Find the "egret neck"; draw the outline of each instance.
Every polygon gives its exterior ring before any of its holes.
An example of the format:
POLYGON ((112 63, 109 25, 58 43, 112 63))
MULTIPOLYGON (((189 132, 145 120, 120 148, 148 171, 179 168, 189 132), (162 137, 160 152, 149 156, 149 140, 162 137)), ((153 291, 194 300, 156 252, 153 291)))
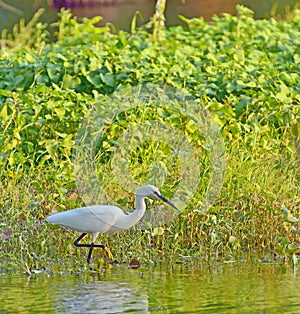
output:
POLYGON ((129 228, 136 224, 143 216, 145 213, 146 208, 145 197, 147 196, 141 195, 136 195, 136 208, 133 212, 128 214, 126 218, 126 228, 123 229, 125 229, 129 228))

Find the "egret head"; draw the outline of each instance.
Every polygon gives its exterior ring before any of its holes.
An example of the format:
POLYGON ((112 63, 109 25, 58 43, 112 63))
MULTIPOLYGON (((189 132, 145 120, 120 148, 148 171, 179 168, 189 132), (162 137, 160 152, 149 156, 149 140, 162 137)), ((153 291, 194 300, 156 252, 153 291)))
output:
POLYGON ((155 186, 151 185, 144 185, 146 186, 142 186, 137 190, 136 195, 142 196, 146 197, 147 196, 158 198, 162 200, 174 208, 178 210, 178 209, 175 205, 165 198, 155 186))
POLYGON ((160 195, 161 195, 160 191, 155 186, 151 185, 145 185, 138 188, 138 189, 136 193, 137 195, 144 196, 151 196, 158 197, 157 194, 160 195))

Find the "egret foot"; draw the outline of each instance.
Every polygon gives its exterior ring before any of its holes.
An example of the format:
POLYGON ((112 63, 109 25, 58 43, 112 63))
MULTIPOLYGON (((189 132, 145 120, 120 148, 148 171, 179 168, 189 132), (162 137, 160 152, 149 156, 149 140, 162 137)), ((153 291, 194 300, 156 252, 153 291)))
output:
POLYGON ((113 258, 113 255, 108 247, 101 248, 103 249, 103 256, 106 258, 113 260, 114 256, 113 258))

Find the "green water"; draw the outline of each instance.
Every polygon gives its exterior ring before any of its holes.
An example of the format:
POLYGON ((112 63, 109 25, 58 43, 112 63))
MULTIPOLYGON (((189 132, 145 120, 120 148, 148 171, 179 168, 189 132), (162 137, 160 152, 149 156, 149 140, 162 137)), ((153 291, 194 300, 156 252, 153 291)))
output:
POLYGON ((300 284, 299 277, 291 268, 267 264, 246 265, 228 264, 218 264, 193 267, 179 265, 171 270, 166 267, 159 269, 158 267, 133 270, 123 266, 113 266, 109 271, 93 273, 87 272, 81 273, 75 271, 73 275, 60 273, 53 274, 49 271, 30 276, 23 275, 18 277, 4 275, 0 277, 0 313, 134 313, 296 313, 300 313, 300 284))

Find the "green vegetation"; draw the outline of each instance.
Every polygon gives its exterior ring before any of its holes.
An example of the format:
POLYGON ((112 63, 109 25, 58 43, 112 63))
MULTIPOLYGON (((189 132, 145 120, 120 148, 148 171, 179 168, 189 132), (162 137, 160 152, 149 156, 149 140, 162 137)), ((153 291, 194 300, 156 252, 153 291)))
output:
MULTIPOLYGON (((182 19, 186 25, 155 31, 159 39, 143 28, 134 29, 129 33, 123 31, 113 34, 108 27, 95 28, 98 18, 86 19, 79 23, 68 11, 61 11, 59 22, 49 28, 38 21, 39 11, 31 23, 15 27, 13 35, 3 32, 0 53, 0 222, 1 270, 22 269, 28 271, 56 265, 60 260, 84 264, 87 251, 72 247, 76 234, 47 225, 43 220, 50 213, 85 205, 76 192, 72 163, 73 141, 84 116, 95 106, 103 103, 117 89, 149 83, 176 88, 189 93, 214 114, 215 121, 220 127, 226 148, 227 166, 223 188, 214 206, 206 213, 201 206, 207 181, 202 179, 198 190, 188 207, 173 221, 160 227, 144 231, 131 230, 101 237, 102 244, 108 244, 118 262, 128 262, 133 258, 146 262, 169 258, 175 262, 181 262, 190 257, 194 260, 236 260, 243 259, 293 261, 295 265, 300 252, 297 219, 299 215, 300 115, 300 11, 296 11, 289 20, 254 20, 251 11, 239 6, 237 17, 225 14, 222 18, 215 17, 211 24, 199 19, 182 19), (54 26, 55 30, 54 40, 47 39, 54 26)), ((146 107, 144 112, 128 112, 125 116, 117 115, 105 132, 98 146, 97 162, 109 181, 111 165, 110 154, 116 138, 138 118, 144 121, 152 117, 146 107)), ((170 165, 167 145, 149 143, 132 153, 130 169, 137 180, 143 184, 147 179, 147 169, 143 169, 148 161, 158 160, 164 165, 170 165)), ((172 116, 172 107, 152 115, 177 127, 193 139, 195 133, 184 119, 172 116)), ((178 180, 176 162, 166 169, 170 175, 161 190, 170 196, 178 180)), ((133 195, 110 185, 114 198, 119 204, 133 207, 133 195)), ((204 162, 203 173, 208 166, 205 152, 202 157, 204 162)), ((199 148, 203 140, 199 134, 199 148)))

